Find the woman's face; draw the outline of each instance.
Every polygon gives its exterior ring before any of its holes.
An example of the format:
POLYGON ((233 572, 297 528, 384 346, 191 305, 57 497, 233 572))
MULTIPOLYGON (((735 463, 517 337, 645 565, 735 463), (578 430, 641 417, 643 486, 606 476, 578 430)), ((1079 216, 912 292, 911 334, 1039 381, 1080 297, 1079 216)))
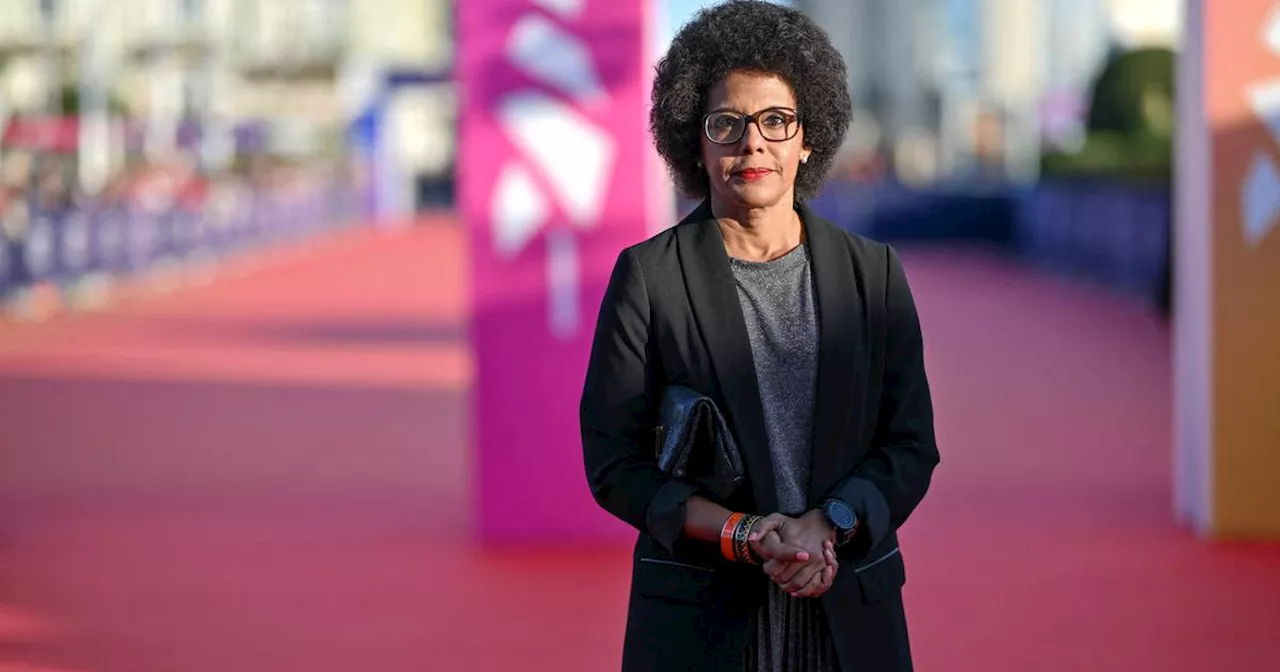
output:
POLYGON ((711 200, 714 206, 736 210, 767 208, 783 202, 790 208, 794 200, 794 183, 800 162, 811 152, 804 142, 804 133, 796 116, 796 101, 790 86, 776 75, 734 71, 711 90, 701 135, 701 154, 709 179, 711 200), (740 115, 755 115, 756 123, 742 120, 740 115), (707 132, 713 135, 726 144, 713 143, 707 132), (742 137, 733 140, 740 128, 742 137))

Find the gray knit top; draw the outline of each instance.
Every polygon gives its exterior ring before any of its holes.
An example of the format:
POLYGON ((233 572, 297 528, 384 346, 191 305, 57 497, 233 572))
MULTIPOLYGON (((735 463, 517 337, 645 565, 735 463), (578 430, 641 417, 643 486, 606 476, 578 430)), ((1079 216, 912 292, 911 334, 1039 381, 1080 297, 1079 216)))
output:
MULTIPOLYGON (((813 413, 818 353, 818 317, 809 259, 805 244, 779 258, 768 262, 751 262, 730 258, 740 303, 748 330, 777 486, 780 512, 789 515, 804 514, 809 473, 813 413)), ((757 617, 757 636, 751 639, 746 661, 749 672, 834 672, 838 667, 821 604, 816 598, 792 598, 771 582, 767 600, 757 617)))

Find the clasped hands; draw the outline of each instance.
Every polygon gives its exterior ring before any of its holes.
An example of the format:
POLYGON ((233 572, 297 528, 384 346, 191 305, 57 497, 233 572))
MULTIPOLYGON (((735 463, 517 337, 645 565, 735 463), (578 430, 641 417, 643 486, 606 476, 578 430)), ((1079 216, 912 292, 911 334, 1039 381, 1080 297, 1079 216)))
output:
POLYGON ((754 526, 748 539, 753 551, 762 559, 764 572, 786 592, 794 597, 804 598, 819 597, 831 587, 839 567, 835 551, 835 531, 820 510, 813 510, 795 519, 778 513, 763 518, 754 526))

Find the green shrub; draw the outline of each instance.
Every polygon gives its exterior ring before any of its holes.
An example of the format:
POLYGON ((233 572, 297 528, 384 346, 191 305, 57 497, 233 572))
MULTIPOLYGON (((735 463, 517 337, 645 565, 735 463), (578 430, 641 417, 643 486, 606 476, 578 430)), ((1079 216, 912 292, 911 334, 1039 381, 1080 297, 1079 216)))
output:
POLYGON ((1041 177, 1063 179, 1100 179, 1136 182, 1169 183, 1172 175, 1175 97, 1174 84, 1176 56, 1167 48, 1149 47, 1121 54, 1106 65, 1094 83, 1086 127, 1087 133, 1083 147, 1077 152, 1048 152, 1041 158, 1041 177))

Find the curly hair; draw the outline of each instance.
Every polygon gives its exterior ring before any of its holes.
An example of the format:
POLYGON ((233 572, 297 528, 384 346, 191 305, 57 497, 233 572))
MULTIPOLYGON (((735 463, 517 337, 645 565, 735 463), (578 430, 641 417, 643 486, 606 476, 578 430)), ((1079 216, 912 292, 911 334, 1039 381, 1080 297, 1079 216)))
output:
POLYGON ((795 184, 796 200, 805 200, 818 194, 847 131, 852 114, 845 63, 823 29, 798 10, 759 0, 733 0, 702 10, 676 34, 665 57, 658 62, 651 95, 650 133, 678 188, 690 198, 706 198, 710 189, 707 174, 700 168, 702 123, 710 90, 733 71, 775 74, 792 87, 806 143, 812 150, 807 163, 800 165, 795 184))

